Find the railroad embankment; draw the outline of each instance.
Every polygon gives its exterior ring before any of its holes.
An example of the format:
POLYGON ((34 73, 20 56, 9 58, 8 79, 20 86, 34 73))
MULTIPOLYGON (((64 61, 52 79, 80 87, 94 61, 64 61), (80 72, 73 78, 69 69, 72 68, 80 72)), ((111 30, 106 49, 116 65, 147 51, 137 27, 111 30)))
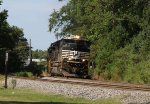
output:
MULTIPOLYGON (((15 78, 16 82, 16 88, 24 88, 33 89, 44 92, 45 93, 51 93, 62 94, 66 96, 73 97, 82 97, 93 100, 97 99, 106 98, 113 98, 121 100, 122 103, 125 104, 149 104, 150 102, 150 92, 146 91, 141 91, 125 90, 111 89, 109 88, 89 86, 80 85, 68 84, 55 82, 51 82, 41 81, 33 80, 23 79, 15 78)), ((12 82, 11 84, 12 78, 9 78, 8 81, 8 86, 11 87, 12 87, 12 82)))

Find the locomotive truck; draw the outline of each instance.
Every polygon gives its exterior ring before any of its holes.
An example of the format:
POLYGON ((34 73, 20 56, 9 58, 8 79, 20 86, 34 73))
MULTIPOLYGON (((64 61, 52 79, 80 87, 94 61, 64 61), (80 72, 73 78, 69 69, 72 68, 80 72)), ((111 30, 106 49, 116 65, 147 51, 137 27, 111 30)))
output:
POLYGON ((84 78, 88 76, 89 57, 90 55, 90 46, 88 41, 75 35, 71 35, 66 37, 65 37, 51 44, 49 48, 48 49, 48 72, 50 76, 57 75, 68 77, 84 77, 84 78))

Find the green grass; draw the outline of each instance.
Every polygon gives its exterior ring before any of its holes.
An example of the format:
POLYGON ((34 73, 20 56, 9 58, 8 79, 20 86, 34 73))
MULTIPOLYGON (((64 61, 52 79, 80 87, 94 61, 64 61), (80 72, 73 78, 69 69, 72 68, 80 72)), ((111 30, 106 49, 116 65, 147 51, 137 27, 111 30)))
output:
POLYGON ((0 104, 21 104, 19 103, 28 104, 121 104, 115 99, 106 99, 94 101, 87 100, 82 98, 71 98, 60 95, 49 94, 45 93, 44 94, 40 92, 35 91, 26 89, 8 89, 0 88, 0 104))

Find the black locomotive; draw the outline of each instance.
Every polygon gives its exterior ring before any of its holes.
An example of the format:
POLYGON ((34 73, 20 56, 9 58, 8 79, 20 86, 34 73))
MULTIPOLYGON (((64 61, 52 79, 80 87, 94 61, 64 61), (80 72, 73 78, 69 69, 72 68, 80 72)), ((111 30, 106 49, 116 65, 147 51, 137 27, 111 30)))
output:
POLYGON ((89 42, 83 39, 78 36, 70 36, 57 41, 51 44, 48 50, 48 71, 50 75, 60 75, 68 77, 84 77, 88 76, 88 70, 90 51, 89 47, 89 42))

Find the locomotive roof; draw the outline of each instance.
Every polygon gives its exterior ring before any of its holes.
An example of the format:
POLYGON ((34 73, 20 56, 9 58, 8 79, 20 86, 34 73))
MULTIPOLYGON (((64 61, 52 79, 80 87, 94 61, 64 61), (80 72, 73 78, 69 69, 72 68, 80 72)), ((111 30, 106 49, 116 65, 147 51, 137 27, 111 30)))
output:
POLYGON ((88 41, 84 39, 67 39, 61 38, 63 39, 58 40, 55 42, 51 43, 51 46, 49 47, 53 47, 55 45, 59 45, 60 43, 60 42, 69 40, 70 42, 73 41, 88 41))

